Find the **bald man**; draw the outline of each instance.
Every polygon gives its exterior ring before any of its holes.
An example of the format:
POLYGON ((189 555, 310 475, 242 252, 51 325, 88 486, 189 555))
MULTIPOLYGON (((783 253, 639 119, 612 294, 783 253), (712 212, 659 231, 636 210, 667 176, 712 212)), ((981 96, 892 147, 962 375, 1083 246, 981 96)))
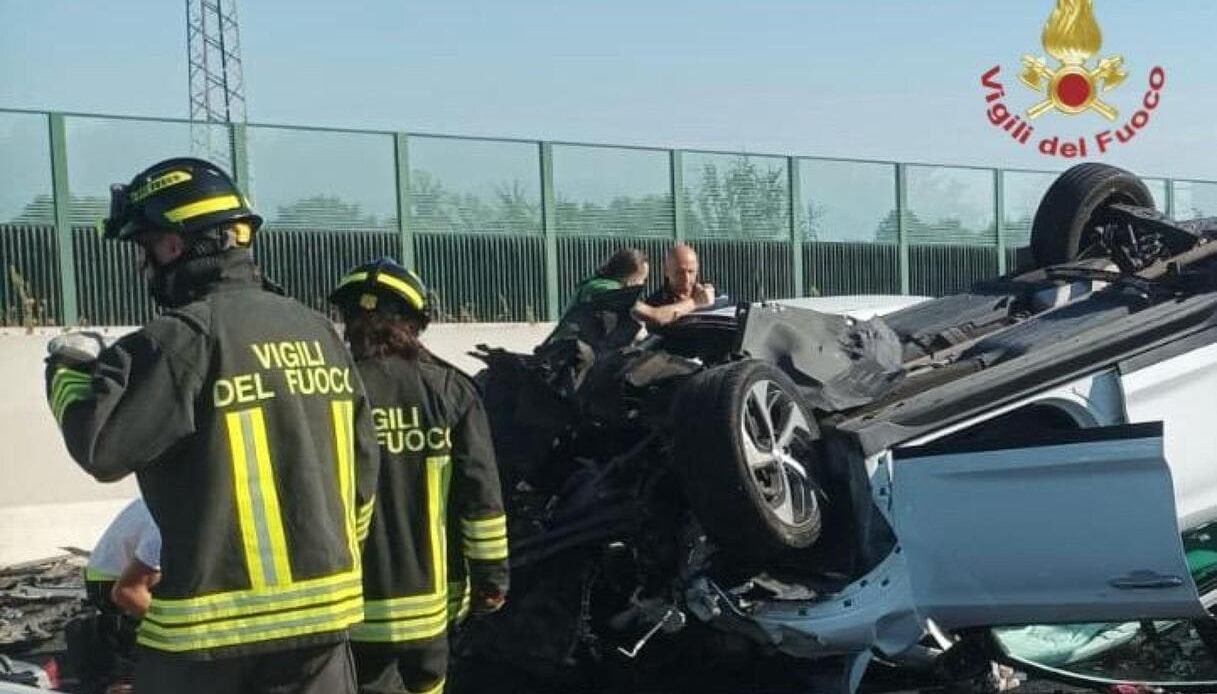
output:
POLYGON ((715 289, 710 283, 698 283, 699 271, 698 255, 690 245, 683 243, 677 243, 666 254, 664 264, 664 286, 646 298, 645 304, 656 307, 684 304, 690 304, 696 308, 712 305, 715 300, 715 289))

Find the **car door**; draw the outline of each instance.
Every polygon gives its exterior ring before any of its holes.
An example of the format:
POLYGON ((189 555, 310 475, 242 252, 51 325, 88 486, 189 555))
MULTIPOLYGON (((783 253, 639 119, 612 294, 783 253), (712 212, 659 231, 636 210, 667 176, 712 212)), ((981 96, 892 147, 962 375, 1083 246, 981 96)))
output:
POLYGON ((1196 618, 1205 615, 1189 572, 1178 527, 1170 470, 1164 458, 1161 422, 1066 431, 1016 432, 1007 439, 933 444, 893 450, 890 518, 907 565, 912 601, 919 613, 947 629, 987 626, 1171 618, 1196 618))

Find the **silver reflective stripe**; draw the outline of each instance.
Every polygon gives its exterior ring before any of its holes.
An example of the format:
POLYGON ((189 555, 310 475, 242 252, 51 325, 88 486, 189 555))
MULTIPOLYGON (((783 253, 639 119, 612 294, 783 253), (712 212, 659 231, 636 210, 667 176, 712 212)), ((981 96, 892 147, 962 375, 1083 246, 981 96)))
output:
POLYGON ((263 490, 264 484, 274 484, 273 480, 259 480, 258 455, 255 436, 261 432, 256 432, 250 411, 239 413, 244 449, 244 462, 248 479, 254 482, 250 485, 250 493, 252 504, 252 516, 257 537, 261 568, 268 585, 279 585, 279 579, 275 567, 275 560, 266 513, 266 500, 263 490))

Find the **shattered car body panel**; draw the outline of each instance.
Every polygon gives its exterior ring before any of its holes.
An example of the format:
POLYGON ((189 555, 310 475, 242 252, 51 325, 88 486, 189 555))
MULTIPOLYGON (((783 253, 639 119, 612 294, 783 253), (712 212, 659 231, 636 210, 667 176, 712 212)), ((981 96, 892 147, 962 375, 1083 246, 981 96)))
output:
POLYGON ((738 351, 774 364, 791 376, 801 388, 809 404, 823 411, 838 411, 869 403, 889 392, 901 382, 905 375, 901 362, 900 338, 879 318, 860 322, 842 316, 778 306, 750 314, 745 308, 740 318, 742 325, 738 351))
MULTIPOLYGON (((854 687, 872 654, 925 666, 958 647, 941 633, 1002 625, 1157 618, 1204 619, 1213 588, 1197 591, 1179 534, 1217 517, 1216 427, 1209 426, 1217 377, 1217 228, 1211 221, 1172 226, 1156 217, 1144 227, 1107 226, 1094 233, 1105 256, 982 282, 970 292, 916 304, 866 321, 790 306, 753 304, 732 316, 696 314, 610 355, 603 366, 587 371, 582 390, 563 393, 565 424, 549 430, 529 473, 505 472, 509 496, 534 502, 514 513, 513 557, 532 571, 561 554, 585 571, 566 608, 573 611, 564 656, 605 660, 594 644, 616 643, 635 655, 648 643, 682 638, 670 615, 679 613, 765 648, 808 659, 845 656, 844 689, 854 687), (799 494, 816 531, 809 536, 781 517, 799 494), (750 544, 786 540, 788 550, 759 561, 750 544), (1165 226, 1171 242, 1149 243, 1165 226)), ((517 376, 563 368, 524 360, 517 376)), ((1139 218, 1135 209, 1114 212, 1121 224, 1139 218)), ((529 616, 523 607, 495 628, 529 616)), ((487 393, 493 399, 494 360, 487 393)))

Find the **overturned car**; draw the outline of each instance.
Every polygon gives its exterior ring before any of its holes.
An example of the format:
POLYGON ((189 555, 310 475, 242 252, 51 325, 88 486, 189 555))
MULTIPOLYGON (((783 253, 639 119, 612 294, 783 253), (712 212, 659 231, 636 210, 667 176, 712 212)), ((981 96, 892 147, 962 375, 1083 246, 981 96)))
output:
POLYGON ((956 295, 925 301, 878 316, 832 314, 782 302, 691 315, 638 341, 629 310, 637 296, 630 289, 608 296, 576 317, 579 338, 549 342, 529 356, 484 348, 483 383, 511 517, 513 597, 506 611, 465 628, 457 665, 498 663, 514 671, 591 690, 692 662, 736 672, 778 661, 784 673, 803 672, 817 690, 855 691, 875 663, 933 681, 984 680, 994 661, 1081 683, 1132 680, 1180 688, 1200 686, 1179 674, 1093 668, 1105 649, 1081 649, 1092 667, 1067 668, 1078 657, 1019 652, 1024 625, 1142 625, 1217 644, 1207 608, 1217 599, 1217 542, 1209 536, 1217 505, 1217 220, 1172 221, 1157 213, 1145 184, 1127 171, 1100 164, 1080 164, 1059 177, 1040 202, 1026 267, 956 295))

